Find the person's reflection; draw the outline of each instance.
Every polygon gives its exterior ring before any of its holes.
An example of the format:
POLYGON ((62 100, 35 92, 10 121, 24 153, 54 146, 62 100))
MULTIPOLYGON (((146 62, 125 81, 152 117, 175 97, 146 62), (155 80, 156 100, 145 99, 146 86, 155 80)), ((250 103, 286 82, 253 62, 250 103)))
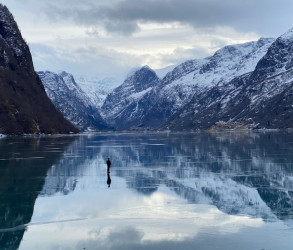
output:
POLYGON ((107 172, 107 180, 108 188, 110 188, 111 182, 110 174, 111 173, 107 172))
POLYGON ((110 173, 110 170, 111 162, 109 157, 106 163, 107 163, 107 172, 110 173))

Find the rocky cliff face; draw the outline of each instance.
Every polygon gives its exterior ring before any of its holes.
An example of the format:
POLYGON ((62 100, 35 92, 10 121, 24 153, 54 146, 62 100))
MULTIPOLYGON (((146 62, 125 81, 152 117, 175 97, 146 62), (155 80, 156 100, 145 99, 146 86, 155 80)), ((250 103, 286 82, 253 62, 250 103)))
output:
POLYGON ((153 88, 159 84, 160 80, 154 71, 147 66, 146 66, 131 74, 127 77, 123 84, 118 87, 111 93, 107 97, 102 107, 102 111, 103 115, 108 122, 114 126, 119 129, 127 129, 133 125, 137 126, 140 122, 140 118, 144 113, 152 104, 152 102, 148 100, 144 103, 141 102, 141 99, 146 96, 151 92, 153 88))
POLYGON ((171 119, 167 126, 174 130, 191 129, 230 128, 292 128, 293 126, 293 63, 292 55, 293 37, 293 31, 290 30, 275 41, 269 48, 266 54, 259 61, 253 71, 240 77, 235 78, 231 81, 223 85, 218 84, 204 93, 194 95, 193 99, 176 114, 171 119))
POLYGON ((29 49, 26 43, 23 39, 15 21, 12 15, 6 7, 0 4, 0 133, 6 134, 43 133, 62 133, 79 132, 70 122, 65 119, 59 111, 57 111, 47 96, 43 86, 37 74, 35 73, 31 56, 29 49))
POLYGON ((57 109, 71 122, 82 131, 103 130, 111 128, 103 119, 100 114, 98 109, 88 96, 78 85, 75 81, 74 77, 70 74, 63 71, 58 74, 51 72, 45 71, 47 72, 38 72, 39 75, 45 87, 46 92, 48 96, 51 100, 57 109))

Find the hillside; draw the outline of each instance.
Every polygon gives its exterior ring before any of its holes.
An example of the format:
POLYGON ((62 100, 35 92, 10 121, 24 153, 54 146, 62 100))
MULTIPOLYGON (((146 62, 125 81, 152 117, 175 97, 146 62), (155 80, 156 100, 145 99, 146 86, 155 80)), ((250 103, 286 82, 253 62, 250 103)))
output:
POLYGON ((69 122, 56 109, 47 96, 42 83, 34 69, 31 54, 28 46, 22 37, 15 21, 12 15, 6 7, 0 4, 0 133, 5 134, 37 134, 44 133, 48 134, 65 133, 75 133, 79 131, 69 122))

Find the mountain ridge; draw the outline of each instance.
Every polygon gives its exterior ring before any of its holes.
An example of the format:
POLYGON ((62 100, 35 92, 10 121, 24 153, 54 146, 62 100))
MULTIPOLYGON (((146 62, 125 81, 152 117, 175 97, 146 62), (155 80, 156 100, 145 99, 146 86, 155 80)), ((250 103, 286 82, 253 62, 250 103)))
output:
MULTIPOLYGON (((129 94, 126 84, 120 86, 114 90, 120 93, 116 98, 109 100, 102 105, 102 113, 105 120, 110 111, 111 120, 114 120, 113 125, 118 129, 157 129, 164 125, 168 120, 172 116, 182 108, 186 104, 187 104, 196 93, 200 93, 217 84, 223 84, 231 80, 237 76, 247 73, 253 70, 260 59, 265 53, 274 40, 270 38, 260 38, 259 41, 227 46, 219 50, 212 56, 202 59, 189 60, 175 67, 161 79, 156 79, 157 82, 137 99, 123 103, 123 101, 128 99, 134 93, 129 94), (125 91, 123 89, 124 85, 125 91)), ((132 87, 137 83, 133 82, 132 87)))
POLYGON ((292 57, 293 33, 291 29, 290 31, 276 39, 268 49, 266 54, 261 58, 252 72, 232 80, 224 86, 216 86, 205 93, 194 96, 192 100, 165 124, 172 130, 193 129, 227 128, 229 129, 240 128, 262 129, 266 128, 277 129, 293 128, 293 122, 292 110, 293 100, 292 96, 293 90, 293 59, 292 57))
POLYGON ((104 120, 101 116, 99 110, 91 100, 91 99, 79 86, 76 82, 74 76, 64 71, 59 72, 58 74, 48 71, 39 71, 38 74, 42 81, 45 87, 46 93, 53 103, 55 107, 59 109, 64 116, 82 131, 91 131, 110 130, 112 129, 104 120))
MULTIPOLYGON (((207 99, 201 101, 202 104, 208 103, 212 96, 225 92, 225 88, 230 91, 235 91, 236 86, 243 84, 242 77, 254 71, 257 66, 275 40, 271 38, 261 38, 257 41, 248 42, 243 44, 229 45, 215 52, 212 56, 202 59, 188 60, 176 66, 170 67, 170 72, 164 72, 164 77, 160 78, 153 69, 146 65, 129 73, 123 83, 108 93, 104 92, 102 97, 93 93, 92 88, 87 86, 88 84, 81 79, 81 84, 75 82, 71 77, 71 82, 77 86, 83 85, 83 89, 92 101, 105 121, 117 130, 130 130, 163 129, 170 128, 175 130, 182 129, 206 129, 208 126, 197 125, 176 127, 171 124, 181 124, 180 118, 187 112, 184 108, 191 104, 194 98, 204 97, 207 99), (217 91, 211 92, 215 87, 219 88, 217 91), (204 94, 210 92, 210 96, 204 94), (97 102, 93 101, 96 97, 97 102), (179 122, 175 121, 179 118, 179 122)), ((215 120, 211 126, 220 121, 216 119, 211 120, 215 120)), ((193 106, 194 112, 198 109, 193 106)), ((62 112, 66 117, 66 112, 62 112)), ((73 119, 67 115, 68 119, 73 119)))

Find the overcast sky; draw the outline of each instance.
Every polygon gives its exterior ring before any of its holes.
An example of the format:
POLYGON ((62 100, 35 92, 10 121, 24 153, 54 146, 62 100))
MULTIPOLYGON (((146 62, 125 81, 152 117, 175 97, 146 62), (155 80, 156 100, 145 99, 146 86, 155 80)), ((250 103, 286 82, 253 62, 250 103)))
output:
POLYGON ((33 57, 35 68, 39 70, 65 70, 71 73, 100 77, 121 75, 136 67, 147 65, 155 69, 161 68, 179 63, 189 59, 201 58, 211 55, 218 49, 226 45, 256 40, 262 37, 277 37, 293 27, 293 0, 2 0, 1 2, 7 6, 13 14, 24 37, 29 44, 33 57))

